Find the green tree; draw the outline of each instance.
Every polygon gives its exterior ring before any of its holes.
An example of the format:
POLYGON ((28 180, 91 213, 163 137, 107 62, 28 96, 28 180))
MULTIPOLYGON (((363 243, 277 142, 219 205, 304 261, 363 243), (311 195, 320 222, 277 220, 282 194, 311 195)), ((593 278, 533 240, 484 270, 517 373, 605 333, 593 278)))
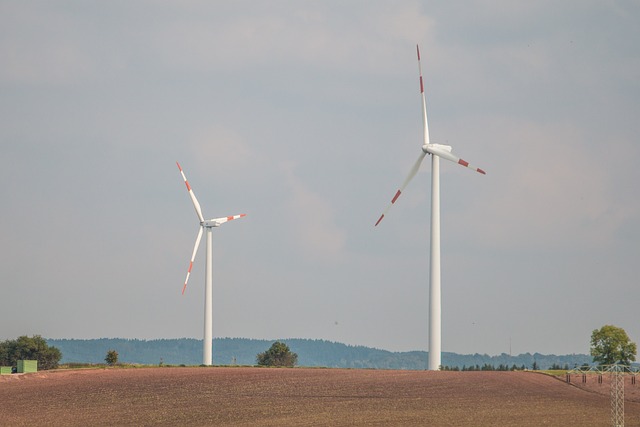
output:
POLYGON ((45 370, 57 368, 62 355, 59 349, 55 347, 50 347, 40 335, 35 335, 32 337, 22 336, 14 340, 7 340, 0 343, 0 365, 5 366, 17 366, 17 360, 38 360, 38 370, 45 370))
POLYGON ((289 347, 284 343, 277 341, 265 352, 259 353, 256 357, 257 365, 264 366, 292 367, 297 364, 297 354, 290 351, 289 347))
POLYGON ((611 365, 617 363, 627 365, 636 360, 637 347, 635 343, 631 342, 627 334, 624 329, 611 325, 606 325, 593 331, 591 337, 591 348, 590 353, 593 358, 593 361, 602 365, 611 365))
POLYGON ((105 360, 106 363, 111 366, 117 364, 118 360, 118 354, 116 350, 109 350, 106 355, 105 360))

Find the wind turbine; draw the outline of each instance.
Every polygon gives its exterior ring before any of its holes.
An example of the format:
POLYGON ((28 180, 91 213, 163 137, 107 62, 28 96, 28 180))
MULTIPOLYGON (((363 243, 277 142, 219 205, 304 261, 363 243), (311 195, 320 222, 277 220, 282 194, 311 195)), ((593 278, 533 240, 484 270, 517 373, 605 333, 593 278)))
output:
POLYGON ((212 346, 213 342, 212 329, 212 228, 218 227, 226 222, 246 216, 246 214, 216 218, 208 220, 204 219, 200 205, 179 163, 176 162, 186 186, 190 197, 193 203, 200 225, 185 281, 182 291, 183 296, 185 291, 193 265, 194 260, 199 247, 203 231, 206 230, 206 256, 205 279, 205 302, 204 325, 203 354, 203 365, 212 365, 212 346))
POLYGON ((429 296, 430 300, 429 317, 429 351, 428 370, 439 370, 441 365, 441 288, 440 255, 440 201, 439 178, 439 159, 443 158, 481 173, 486 174, 483 170, 472 166, 466 161, 455 156, 451 153, 452 147, 445 145, 430 143, 429 137, 425 97, 419 47, 417 45, 417 55, 418 59, 420 88, 422 106, 423 130, 424 139, 421 153, 408 175, 375 225, 379 224, 391 207, 397 200, 405 188, 417 173, 424 158, 428 154, 432 155, 431 184, 431 220, 430 265, 430 285, 429 296))

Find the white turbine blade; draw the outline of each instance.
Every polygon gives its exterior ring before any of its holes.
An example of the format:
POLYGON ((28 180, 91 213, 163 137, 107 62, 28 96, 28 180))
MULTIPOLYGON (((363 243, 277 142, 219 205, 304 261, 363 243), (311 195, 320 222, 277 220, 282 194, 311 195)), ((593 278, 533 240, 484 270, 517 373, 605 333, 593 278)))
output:
POLYGON ((431 144, 424 147, 423 149, 432 154, 461 165, 476 171, 477 172, 483 174, 487 173, 483 170, 471 165, 466 161, 462 159, 455 156, 445 149, 446 146, 439 146, 436 144, 431 144))
POLYGON ((376 227, 382 220, 386 214, 399 197, 409 183, 417 173, 423 160, 426 155, 426 152, 423 152, 414 164, 408 175, 400 188, 396 193, 392 199, 390 204, 387 207, 378 220, 375 224, 376 227))
POLYGON ((184 295, 185 290, 190 276, 194 260, 197 253, 203 232, 204 227, 201 226, 198 233, 192 254, 190 261, 189 266, 184 285, 183 284, 182 294, 184 295))
POLYGON ((200 205, 182 169, 179 163, 177 162, 176 162, 184 181, 192 201, 198 217, 200 222, 204 222, 204 219, 200 205))
POLYGON ((420 57, 419 45, 417 45, 417 52, 420 80, 420 87, 422 102, 423 125, 424 139, 424 144, 423 149, 432 154, 436 154, 440 157, 474 170, 482 174, 487 174, 482 169, 472 166, 466 161, 455 156, 450 153, 452 147, 444 146, 438 146, 438 144, 429 144, 429 138, 428 125, 424 87, 420 57))
POLYGON ((246 214, 240 214, 238 215, 230 216, 219 218, 212 219, 209 221, 214 222, 215 222, 219 225, 220 225, 228 221, 241 218, 246 216, 246 214))
POLYGON ((427 116, 426 106, 426 102, 424 90, 424 86, 420 58, 420 54, 419 47, 417 44, 417 54, 419 70, 419 77, 421 97, 422 109, 423 123, 423 127, 424 145, 429 144, 429 136, 427 116))

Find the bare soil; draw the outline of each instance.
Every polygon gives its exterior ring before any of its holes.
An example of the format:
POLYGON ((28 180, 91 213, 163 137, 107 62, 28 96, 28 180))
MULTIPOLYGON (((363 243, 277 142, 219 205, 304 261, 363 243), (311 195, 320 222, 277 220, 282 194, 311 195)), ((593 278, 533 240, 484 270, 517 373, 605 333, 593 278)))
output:
MULTIPOLYGON (((0 377, 0 425, 21 426, 44 425, 73 426, 114 425, 158 426, 167 425, 220 426, 331 426, 354 425, 387 426, 608 426, 610 421, 610 404, 607 384, 598 384, 591 387, 533 372, 442 372, 328 369, 208 368, 162 368, 63 370, 0 377)), ((626 384, 625 421, 627 426, 640 426, 640 385, 626 384)))
MULTIPOLYGON (((585 374, 570 374, 569 381, 572 385, 590 392, 608 396, 610 395, 611 377, 609 373, 602 374, 592 373, 585 374)), ((624 375, 624 390, 625 402, 640 402, 640 375, 635 375, 635 380, 633 380, 633 375, 628 373, 624 375)), ((567 377, 565 376, 561 378, 567 382, 567 377)))

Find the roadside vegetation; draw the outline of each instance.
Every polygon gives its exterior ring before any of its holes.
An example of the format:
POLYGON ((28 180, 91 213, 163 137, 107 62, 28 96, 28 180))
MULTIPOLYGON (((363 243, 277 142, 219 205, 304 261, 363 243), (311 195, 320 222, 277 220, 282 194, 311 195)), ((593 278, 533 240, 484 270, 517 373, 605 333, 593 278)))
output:
POLYGON ((256 356, 256 361, 259 366, 288 367, 294 367, 297 363, 298 355, 292 352, 286 344, 279 341, 276 341, 267 351, 260 353, 256 356))
MULTIPOLYGON (((124 367, 172 367, 197 366, 201 357, 201 341, 193 339, 145 340, 107 339, 83 340, 46 340, 38 335, 0 342, 0 366, 16 366, 18 360, 37 360, 39 370, 56 369, 65 354, 61 368, 124 367), (88 363, 74 363, 80 360, 88 363)), ((421 370, 426 368, 426 352, 420 351, 395 353, 377 349, 318 340, 302 339, 287 339, 295 353, 284 342, 235 338, 216 339, 216 366, 297 366, 300 359, 304 361, 302 365, 308 367, 361 369, 421 370), (256 353, 270 344, 270 348, 264 352, 256 353)), ((583 354, 560 355, 562 356, 524 353, 514 357, 505 353, 494 356, 477 354, 463 355, 452 353, 443 353, 443 371, 525 371, 564 372, 574 368, 588 369, 596 365, 624 364, 636 370, 640 367, 636 362, 637 345, 630 340, 624 329, 611 325, 606 325, 593 331, 591 338, 590 356, 583 354)))
POLYGON ((38 360, 38 370, 47 370, 57 368, 62 355, 58 348, 48 345, 46 341, 39 335, 35 335, 31 337, 22 336, 14 340, 7 340, 0 343, 0 366, 10 366, 16 368, 18 360, 38 360))
POLYGON ((629 365, 636 360, 637 350, 636 343, 632 342, 624 329, 611 325, 605 325, 599 329, 593 330, 591 338, 591 348, 590 352, 594 362, 600 365, 612 365, 614 364, 629 365))

